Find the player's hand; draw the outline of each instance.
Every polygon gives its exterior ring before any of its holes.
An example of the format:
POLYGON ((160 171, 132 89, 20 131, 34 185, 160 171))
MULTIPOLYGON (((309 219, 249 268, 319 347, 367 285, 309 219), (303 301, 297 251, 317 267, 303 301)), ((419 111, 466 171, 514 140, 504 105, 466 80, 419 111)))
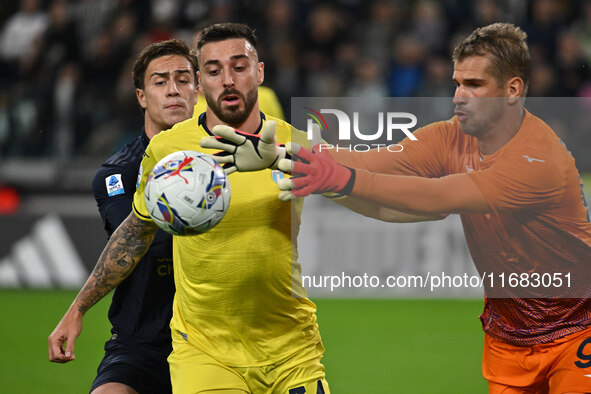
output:
POLYGON ((199 142, 202 148, 218 149, 222 151, 212 155, 213 158, 221 164, 227 174, 230 174, 235 171, 257 171, 269 168, 276 169, 278 161, 286 156, 285 148, 281 147, 276 144, 275 133, 277 125, 275 121, 270 120, 266 121, 258 135, 243 132, 225 125, 218 125, 213 128, 212 133, 217 137, 205 137, 199 142))
POLYGON ((352 189, 354 181, 354 170, 338 164, 326 151, 321 149, 321 145, 316 145, 311 151, 304 148, 295 143, 288 143, 286 146, 287 154, 291 155, 291 159, 281 159, 278 164, 278 168, 283 171, 292 174, 292 178, 284 178, 278 181, 278 186, 282 191, 278 197, 283 201, 287 201, 299 197, 303 197, 310 194, 331 193, 334 197, 343 196, 349 193, 352 189))
POLYGON ((49 361, 59 363, 66 363, 75 360, 74 349, 74 344, 82 329, 82 315, 76 312, 69 310, 48 338, 49 361))

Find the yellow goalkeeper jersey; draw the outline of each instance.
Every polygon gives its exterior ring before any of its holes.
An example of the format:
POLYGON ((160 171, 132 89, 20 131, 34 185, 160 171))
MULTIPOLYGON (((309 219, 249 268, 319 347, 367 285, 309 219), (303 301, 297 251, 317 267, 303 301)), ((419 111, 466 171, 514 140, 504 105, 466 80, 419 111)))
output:
MULTIPOLYGON (((209 232, 194 236, 173 236, 174 275, 176 288, 171 329, 178 331, 185 340, 226 365, 238 367, 269 365, 286 358, 304 348, 320 342, 315 305, 310 301, 301 285, 300 267, 297 261, 297 248, 291 237, 297 238, 302 202, 290 203, 281 202, 278 198, 277 178, 281 173, 268 169, 257 172, 234 172, 229 177, 231 188, 231 203, 223 220, 209 232)), ((200 148, 199 141, 210 134, 205 125, 205 112, 155 136, 150 142, 141 165, 141 179, 134 197, 133 210, 141 220, 151 220, 145 205, 144 188, 148 174, 159 160, 173 152, 181 150, 194 150, 210 153, 214 151, 200 148)), ((283 144, 293 139, 306 145, 305 134, 280 119, 265 116, 261 113, 262 123, 269 119, 277 120, 277 141, 283 144)))

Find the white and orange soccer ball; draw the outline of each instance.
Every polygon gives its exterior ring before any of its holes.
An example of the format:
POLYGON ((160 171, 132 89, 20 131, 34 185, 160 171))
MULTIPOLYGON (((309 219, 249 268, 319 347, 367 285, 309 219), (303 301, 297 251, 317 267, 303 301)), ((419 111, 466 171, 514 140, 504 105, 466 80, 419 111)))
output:
POLYGON ((172 153, 161 159, 149 174, 144 192, 146 206, 154 222, 162 229, 174 235, 193 235, 203 233, 211 229, 221 221, 227 211, 230 201, 231 193, 229 180, 223 169, 214 159, 200 152, 186 150, 172 153))

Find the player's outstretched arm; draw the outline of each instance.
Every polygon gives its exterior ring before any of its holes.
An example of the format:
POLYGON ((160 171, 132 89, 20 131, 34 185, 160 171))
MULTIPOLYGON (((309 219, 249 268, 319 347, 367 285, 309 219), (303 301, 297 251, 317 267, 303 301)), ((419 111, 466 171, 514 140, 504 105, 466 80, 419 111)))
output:
POLYGON ((313 193, 331 193, 341 196, 349 195, 386 208, 418 215, 436 215, 452 213, 488 213, 493 212, 481 192, 468 174, 453 174, 438 178, 426 178, 414 176, 380 174, 348 168, 338 164, 332 157, 321 152, 310 151, 293 143, 286 148, 292 159, 281 159, 278 166, 282 171, 290 172, 294 177, 279 179, 278 186, 282 191, 278 197, 285 201, 298 197, 303 197, 313 193))
POLYGON ((245 172, 262 170, 268 168, 276 169, 278 161, 286 156, 285 148, 278 146, 276 142, 275 135, 277 125, 275 121, 270 120, 265 122, 259 134, 254 134, 246 133, 225 125, 218 125, 213 128, 212 133, 217 137, 205 137, 200 142, 201 148, 216 149, 221 151, 211 156, 221 164, 227 174, 237 171, 245 172))
POLYGON ((302 149, 296 144, 287 144, 287 153, 293 155, 293 160, 281 160, 279 168, 294 175, 294 178, 281 179, 279 185, 282 191, 279 198, 286 201, 292 198, 306 195, 312 193, 323 193, 333 201, 353 211, 365 216, 388 222, 407 223, 411 222, 441 220, 448 216, 447 214, 419 214, 400 211, 363 199, 347 196, 352 190, 354 179, 354 171, 335 162, 333 158, 324 151, 315 147, 312 153, 302 149))
POLYGON ((155 224, 141 220, 132 212, 121 224, 111 236, 90 276, 65 314, 48 339, 49 360, 53 362, 64 363, 74 360, 74 344, 82 329, 82 319, 85 313, 127 277, 133 270, 150 246, 157 228, 155 224))
POLYGON ((333 199, 334 202, 364 216, 380 220, 381 221, 397 223, 410 223, 426 221, 435 221, 445 219, 449 214, 417 214, 409 213, 385 207, 376 203, 369 202, 366 200, 348 196, 346 198, 338 199, 333 199))

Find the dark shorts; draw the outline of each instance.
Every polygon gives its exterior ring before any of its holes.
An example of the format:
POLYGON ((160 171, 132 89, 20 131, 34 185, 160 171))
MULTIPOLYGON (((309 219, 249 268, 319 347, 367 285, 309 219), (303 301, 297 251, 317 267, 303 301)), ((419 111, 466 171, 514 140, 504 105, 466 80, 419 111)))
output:
POLYGON ((131 387, 141 394, 168 394, 172 392, 169 367, 167 361, 169 351, 156 351, 149 349, 143 349, 137 345, 128 345, 109 341, 105 346, 105 355, 97 370, 97 375, 93 383, 90 391, 106 383, 122 383, 131 387))

